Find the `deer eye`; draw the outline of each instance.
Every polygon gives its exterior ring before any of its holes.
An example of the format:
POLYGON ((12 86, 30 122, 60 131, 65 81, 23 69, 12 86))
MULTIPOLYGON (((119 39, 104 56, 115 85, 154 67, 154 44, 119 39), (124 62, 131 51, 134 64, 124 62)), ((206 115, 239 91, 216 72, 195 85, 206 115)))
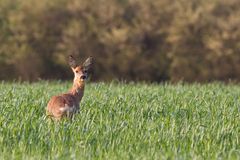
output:
POLYGON ((80 71, 77 70, 74 72, 78 73, 80 71))

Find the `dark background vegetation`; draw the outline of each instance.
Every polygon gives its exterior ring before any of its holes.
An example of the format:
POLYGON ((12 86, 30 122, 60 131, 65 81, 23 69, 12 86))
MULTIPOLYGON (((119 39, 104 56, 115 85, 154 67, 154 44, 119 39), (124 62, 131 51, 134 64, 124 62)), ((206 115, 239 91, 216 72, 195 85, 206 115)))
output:
POLYGON ((93 80, 108 80, 117 79, 155 81, 192 81, 207 82, 215 80, 227 81, 231 80, 240 81, 240 0, 234 0, 38 0, 0 0, 0 79, 9 80, 17 79, 34 81, 40 79, 68 79, 73 77, 66 60, 67 55, 73 53, 82 61, 89 56, 94 56, 95 62, 93 80))

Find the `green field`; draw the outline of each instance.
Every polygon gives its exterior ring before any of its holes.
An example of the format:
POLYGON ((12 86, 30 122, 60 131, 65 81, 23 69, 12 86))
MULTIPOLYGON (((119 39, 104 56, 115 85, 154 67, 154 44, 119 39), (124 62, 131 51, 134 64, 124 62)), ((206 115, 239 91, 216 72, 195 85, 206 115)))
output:
POLYGON ((81 113, 75 116, 73 120, 64 120, 58 123, 51 121, 45 117, 45 108, 48 101, 51 96, 65 91, 71 86, 71 82, 40 82, 31 84, 27 83, 10 83, 2 82, 0 85, 0 159, 240 159, 240 86, 236 85, 225 85, 220 83, 204 84, 206 85, 194 84, 190 85, 184 84, 149 84, 133 83, 127 84, 114 82, 107 84, 103 83, 87 84, 84 98, 81 104, 81 113))

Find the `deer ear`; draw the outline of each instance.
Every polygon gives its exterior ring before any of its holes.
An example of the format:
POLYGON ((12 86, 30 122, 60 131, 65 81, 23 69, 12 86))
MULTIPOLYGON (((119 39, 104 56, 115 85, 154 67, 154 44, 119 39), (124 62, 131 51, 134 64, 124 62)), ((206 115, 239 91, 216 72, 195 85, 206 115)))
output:
POLYGON ((87 58, 83 64, 83 67, 87 70, 89 70, 91 67, 93 63, 93 59, 94 58, 91 57, 87 58))
POLYGON ((70 67, 75 68, 77 67, 76 61, 74 57, 71 55, 70 54, 68 62, 70 66, 70 67))

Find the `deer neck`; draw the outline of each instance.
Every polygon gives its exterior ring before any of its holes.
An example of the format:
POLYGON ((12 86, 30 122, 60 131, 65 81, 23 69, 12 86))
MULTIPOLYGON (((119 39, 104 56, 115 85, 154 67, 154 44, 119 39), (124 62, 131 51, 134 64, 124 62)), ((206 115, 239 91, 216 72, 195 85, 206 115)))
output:
POLYGON ((84 81, 78 80, 79 79, 74 79, 72 88, 70 89, 70 93, 74 96, 78 103, 79 102, 80 102, 83 96, 84 92, 84 85, 85 87, 84 81))

